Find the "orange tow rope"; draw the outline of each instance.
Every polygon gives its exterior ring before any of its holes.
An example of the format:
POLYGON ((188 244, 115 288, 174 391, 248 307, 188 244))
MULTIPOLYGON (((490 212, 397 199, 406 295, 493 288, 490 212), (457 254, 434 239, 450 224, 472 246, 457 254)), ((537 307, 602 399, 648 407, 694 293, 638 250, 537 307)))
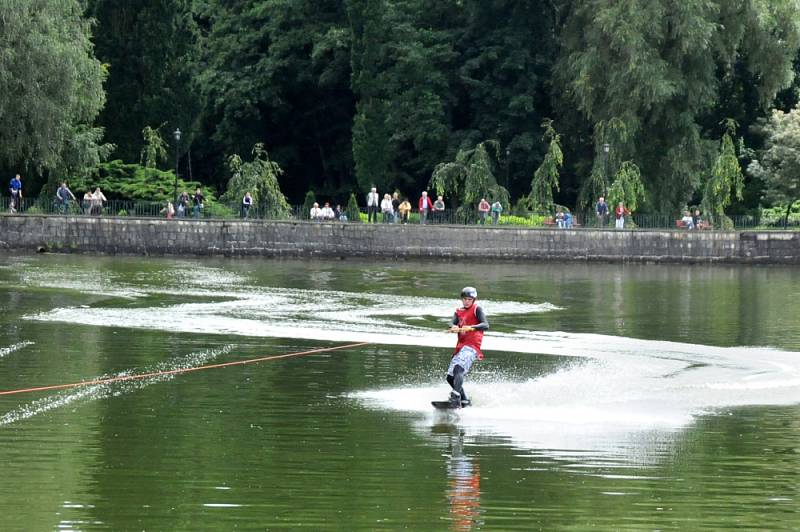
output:
POLYGON ((38 391, 55 390, 125 381, 137 380, 166 375, 173 375, 182 373, 233 366, 307 355, 311 354, 358 347, 368 345, 369 341, 339 346, 279 355, 275 355, 237 361, 221 363, 195 367, 153 372, 142 374, 107 378, 68 384, 51 385, 4 391, 0 391, 0 396, 19 394, 38 391))

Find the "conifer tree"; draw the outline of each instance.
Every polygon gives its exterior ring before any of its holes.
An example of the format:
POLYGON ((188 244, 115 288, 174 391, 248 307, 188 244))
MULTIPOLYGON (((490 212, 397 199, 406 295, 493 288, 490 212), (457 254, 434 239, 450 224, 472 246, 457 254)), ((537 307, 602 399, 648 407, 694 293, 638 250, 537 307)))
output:
POLYGON ((542 163, 535 172, 531 185, 531 191, 529 195, 529 202, 532 210, 543 214, 553 212, 553 190, 559 191, 559 171, 563 164, 563 154, 560 143, 560 135, 554 130, 552 120, 546 118, 542 125, 545 132, 543 138, 548 144, 548 148, 542 163))
POLYGON ((726 229, 732 228, 732 221, 725 215, 724 210, 732 201, 732 195, 741 200, 743 192, 744 180, 733 139, 735 135, 737 124, 733 119, 728 119, 724 121, 725 131, 720 142, 719 152, 713 166, 710 177, 706 181, 702 203, 703 209, 712 222, 726 229))
POLYGON ((251 151, 252 161, 244 161, 237 153, 228 158, 229 169, 232 175, 228 183, 226 193, 220 198, 230 203, 237 204, 241 202, 246 192, 250 192, 253 199, 253 203, 264 216, 271 218, 283 218, 288 216, 290 207, 280 188, 279 179, 283 171, 277 163, 271 160, 267 151, 262 143, 257 143, 251 151))
POLYGON ((437 165, 433 173, 428 186, 438 195, 449 197, 454 209, 458 209, 460 204, 474 209, 481 197, 491 201, 498 200, 505 204, 509 202, 508 191, 498 183, 494 174, 495 162, 499 156, 499 142, 490 140, 479 143, 472 150, 459 150, 454 161, 437 165))

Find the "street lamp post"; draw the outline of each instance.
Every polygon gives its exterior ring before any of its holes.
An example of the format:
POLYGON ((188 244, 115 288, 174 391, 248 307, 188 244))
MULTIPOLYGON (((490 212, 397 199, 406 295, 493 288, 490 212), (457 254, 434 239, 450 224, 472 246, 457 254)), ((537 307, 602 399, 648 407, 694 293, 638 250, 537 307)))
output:
POLYGON ((173 134, 175 141, 175 170, 174 193, 174 205, 177 206, 178 200, 178 183, 179 161, 179 144, 181 137, 181 131, 177 127, 173 134))
POLYGON ((505 188, 508 189, 509 183, 508 184, 509 179, 510 163, 510 155, 511 151, 508 147, 505 152, 506 156, 505 165, 505 188))
MULTIPOLYGON (((604 189, 601 194, 605 197, 607 197, 607 187, 609 186, 608 179, 608 161, 610 149, 610 143, 604 143, 602 147, 603 147, 604 161, 604 189)), ((600 225, 605 225, 602 217, 599 221, 600 225)))

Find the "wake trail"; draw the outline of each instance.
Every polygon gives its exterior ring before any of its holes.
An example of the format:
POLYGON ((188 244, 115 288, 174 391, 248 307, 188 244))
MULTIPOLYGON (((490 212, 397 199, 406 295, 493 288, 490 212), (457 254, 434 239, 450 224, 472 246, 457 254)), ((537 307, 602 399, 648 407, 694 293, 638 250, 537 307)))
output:
MULTIPOLYGON (((71 389, 67 392, 60 393, 29 402, 10 411, 0 417, 0 427, 8 425, 84 400, 95 400, 118 396, 142 389, 153 384, 173 379, 175 375, 160 375, 138 380, 129 380, 113 383, 100 384, 71 389)), ((128 370, 109 375, 99 376, 91 380, 97 380, 118 377, 125 377, 141 373, 146 373, 194 368, 205 364, 219 357, 227 354, 233 349, 235 345, 228 345, 220 348, 192 353, 186 356, 156 364, 137 370, 128 370)))
POLYGON ((2 358, 13 353, 22 349, 30 345, 34 345, 36 343, 32 341, 24 341, 8 346, 9 347, 0 348, 0 358, 2 358))

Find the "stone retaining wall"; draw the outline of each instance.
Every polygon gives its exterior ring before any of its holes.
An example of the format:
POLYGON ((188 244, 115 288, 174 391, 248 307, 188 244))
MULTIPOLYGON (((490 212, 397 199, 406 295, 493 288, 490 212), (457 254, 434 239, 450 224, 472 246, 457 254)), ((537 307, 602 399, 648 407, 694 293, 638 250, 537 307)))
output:
POLYGON ((459 259, 466 258, 517 260, 581 260, 681 262, 800 263, 800 232, 772 231, 733 232, 658 230, 529 229, 506 227, 411 225, 291 222, 170 220, 129 218, 27 215, 0 215, 0 248, 11 250, 144 255, 217 255, 228 256, 347 257, 356 256, 459 259))

